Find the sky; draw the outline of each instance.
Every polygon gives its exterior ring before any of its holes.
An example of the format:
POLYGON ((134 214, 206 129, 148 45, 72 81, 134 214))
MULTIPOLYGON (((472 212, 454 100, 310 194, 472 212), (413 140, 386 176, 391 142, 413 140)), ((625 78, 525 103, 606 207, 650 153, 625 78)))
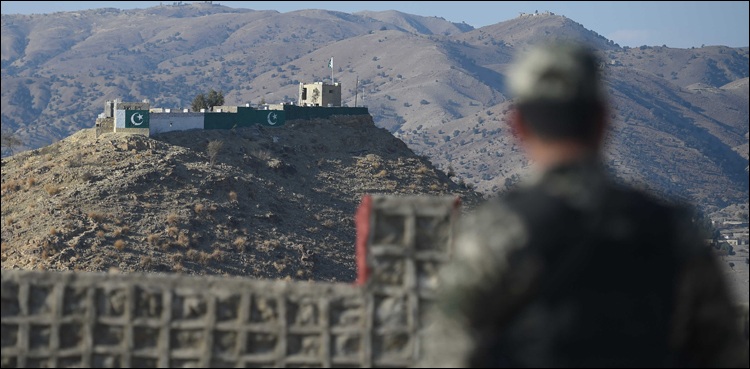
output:
MULTIPOLYGON (((340 11, 350 13, 366 10, 378 11, 395 10, 416 15, 441 17, 453 22, 464 22, 477 28, 515 18, 520 12, 549 11, 569 18, 623 46, 662 45, 680 48, 699 47, 703 45, 721 45, 733 47, 750 47, 750 3, 746 1, 715 1, 691 2, 685 1, 643 2, 633 1, 611 2, 562 1, 550 2, 527 1, 521 2, 447 1, 317 1, 213 1, 219 4, 235 8, 248 8, 258 10, 275 10, 282 12, 313 8, 340 11)), ((160 1, 101 1, 95 2, 73 1, 1 1, 1 14, 34 14, 108 7, 124 9, 145 8, 159 5, 160 1)), ((164 1, 165 5, 174 1, 164 1)))

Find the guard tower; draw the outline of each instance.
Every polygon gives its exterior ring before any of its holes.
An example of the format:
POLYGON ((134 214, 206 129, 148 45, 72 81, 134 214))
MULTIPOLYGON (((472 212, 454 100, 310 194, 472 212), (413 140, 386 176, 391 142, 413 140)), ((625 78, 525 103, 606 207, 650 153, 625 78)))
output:
POLYGON ((321 82, 314 82, 316 83, 308 84, 300 83, 299 88, 299 93, 298 106, 313 106, 336 107, 341 107, 341 83, 325 84, 321 82))

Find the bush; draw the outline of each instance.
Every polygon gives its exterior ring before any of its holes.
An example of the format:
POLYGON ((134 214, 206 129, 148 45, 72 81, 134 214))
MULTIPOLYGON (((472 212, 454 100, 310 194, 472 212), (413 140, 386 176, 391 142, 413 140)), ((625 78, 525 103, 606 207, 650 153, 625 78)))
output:
POLYGON ((245 247, 247 240, 247 238, 243 237, 237 237, 233 243, 233 244, 237 249, 238 251, 243 252, 245 251, 245 247))
POLYGON ((175 213, 169 213, 167 217, 167 223, 171 225, 173 225, 177 224, 179 220, 179 216, 175 213))
POLYGON ((106 219, 106 215, 102 213, 94 211, 92 211, 87 214, 89 218, 96 222, 100 222, 106 219))
POLYGON ((223 141, 219 140, 213 140, 211 141, 210 141, 207 147, 207 151, 210 161, 210 165, 213 166, 220 151, 223 146, 223 141))
POLYGON ((149 234, 147 237, 147 242, 152 245, 157 245, 160 237, 156 234, 149 234))
POLYGON ((56 185, 52 184, 47 184, 44 186, 44 190, 50 195, 54 195, 60 192, 60 187, 56 185))

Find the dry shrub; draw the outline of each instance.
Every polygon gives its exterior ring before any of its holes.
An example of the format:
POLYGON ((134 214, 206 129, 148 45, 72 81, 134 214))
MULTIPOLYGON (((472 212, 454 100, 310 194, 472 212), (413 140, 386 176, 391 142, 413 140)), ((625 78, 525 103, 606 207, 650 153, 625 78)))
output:
POLYGON ((147 242, 151 245, 155 246, 158 245, 159 240, 160 236, 157 234, 149 234, 147 237, 147 242))
POLYGON ((173 265, 172 270, 176 273, 181 273, 184 269, 182 262, 177 264, 173 265))
POLYGON ((105 214, 99 212, 93 211, 92 211, 87 214, 89 218, 96 222, 100 222, 106 219, 107 218, 105 214))
POLYGON ((5 225, 7 226, 11 226, 15 221, 15 217, 11 216, 7 216, 5 220, 5 225))
POLYGON ((423 165, 418 168, 417 167, 416 173, 419 174, 427 174, 429 172, 429 168, 426 167, 428 166, 423 165))
POLYGON ((268 249, 273 248, 280 246, 280 242, 277 240, 273 239, 271 240, 267 240, 263 241, 263 246, 268 249))
POLYGON ((238 237, 234 240, 233 244, 238 251, 242 252, 246 251, 245 250, 247 239, 246 237, 240 237, 242 236, 238 237))
POLYGON ((216 163, 216 159, 223 146, 223 141, 219 140, 213 140, 208 143, 207 147, 207 151, 210 161, 210 165, 212 166, 216 163))
POLYGON ((204 265, 207 265, 211 260, 211 255, 206 252, 202 251, 200 251, 198 257, 198 262, 199 262, 204 265))
POLYGON ((119 239, 114 242, 114 247, 118 250, 122 251, 125 248, 126 244, 124 240, 120 239, 119 239))
POLYGON ((327 228, 332 228, 334 227, 336 223, 331 219, 326 219, 320 224, 323 226, 327 228))
POLYGON ((60 187, 56 185, 52 184, 47 184, 44 186, 44 190, 50 195, 54 195, 59 193, 60 191, 60 187))
POLYGON ((438 184, 434 183, 429 186, 429 187, 431 191, 438 191, 440 190, 440 186, 438 184))
POLYGON ((175 253, 170 256, 171 261, 176 264, 181 264, 184 259, 184 257, 183 255, 179 253, 175 253))
POLYGON ((153 260, 151 256, 143 255, 140 259, 140 264, 142 267, 147 268, 151 266, 153 261, 153 260))
POLYGON ((55 227, 51 227, 50 230, 50 235, 54 236, 55 235, 58 233, 57 229, 55 227))
POLYGON ((104 238, 105 236, 105 232, 103 230, 99 230, 98 232, 97 230, 96 236, 99 238, 104 238))
POLYGON ((236 202, 237 200, 237 193, 234 191, 230 191, 229 195, 228 195, 230 202, 236 202))
POLYGON ((194 261, 194 262, 198 260, 199 256, 199 251, 194 249, 192 249, 187 251, 186 256, 189 260, 194 261))
POLYGON ((177 237, 179 233, 179 228, 175 226, 172 226, 167 228, 167 234, 172 237, 177 237))
POLYGON ((121 234, 125 234, 130 233, 130 229, 128 226, 124 226, 115 231, 115 235, 118 236, 121 234))
POLYGON ((190 240, 188 236, 184 233, 180 233, 176 242, 177 245, 187 248, 190 244, 190 240))
POLYGON ((225 253, 222 251, 218 249, 215 249, 210 255, 210 259, 217 262, 221 262, 223 261, 225 257, 225 253))
POLYGON ((179 216, 175 213, 169 213, 167 217, 167 223, 173 225, 177 224, 179 220, 179 216))
POLYGON ((383 178, 387 176, 388 174, 386 170, 384 169, 374 175, 374 177, 379 178, 383 178))
POLYGON ((0 185, 0 190, 4 193, 8 193, 20 190, 21 186, 21 182, 16 180, 12 180, 5 183, 3 183, 1 187, 0 185))
POLYGON ((35 185, 36 181, 36 178, 34 177, 28 177, 26 180, 26 184, 27 188, 29 188, 35 185))
POLYGON ((194 205, 194 210, 196 214, 201 214, 204 209, 204 205, 199 203, 194 205))
POLYGON ((286 267, 285 263, 277 261, 274 261, 272 265, 276 269, 278 273, 281 273, 286 267))

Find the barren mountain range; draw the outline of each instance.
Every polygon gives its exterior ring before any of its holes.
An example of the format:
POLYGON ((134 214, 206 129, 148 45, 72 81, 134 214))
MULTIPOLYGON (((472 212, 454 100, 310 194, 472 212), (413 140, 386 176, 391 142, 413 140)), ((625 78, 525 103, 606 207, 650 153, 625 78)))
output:
POLYGON ((107 99, 121 98, 126 101, 149 99, 154 107, 186 108, 194 96, 211 88, 224 90, 227 104, 295 101, 298 82, 330 81, 329 58, 334 57, 333 79, 343 84, 345 105, 355 105, 355 83, 359 79, 357 102, 368 106, 378 126, 383 127, 440 168, 455 171, 456 176, 486 194, 501 191, 524 175, 527 165, 503 121, 510 105, 505 87, 505 70, 515 54, 532 44, 557 39, 580 39, 599 49, 611 99, 613 125, 607 159, 613 171, 622 179, 674 197, 689 199, 710 210, 748 201, 748 48, 712 46, 684 50, 665 46, 622 47, 564 16, 548 14, 520 17, 477 29, 438 18, 412 15, 393 11, 350 13, 308 10, 285 13, 232 8, 215 4, 193 4, 133 10, 104 9, 36 15, 2 15, 2 128, 17 135, 28 149, 39 148, 91 126, 107 99))

